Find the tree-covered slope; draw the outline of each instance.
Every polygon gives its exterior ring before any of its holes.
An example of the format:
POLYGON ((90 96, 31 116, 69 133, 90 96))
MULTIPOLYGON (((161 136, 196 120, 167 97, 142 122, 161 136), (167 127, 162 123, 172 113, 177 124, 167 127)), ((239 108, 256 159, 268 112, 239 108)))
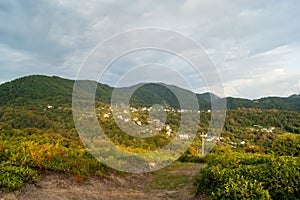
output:
MULTIPOLYGON (((0 85, 0 106, 9 105, 21 105, 39 104, 44 106, 48 104, 59 105, 66 104, 71 105, 74 80, 70 80, 54 76, 33 75, 20 78, 0 85)), ((123 94, 133 88, 137 88, 130 100, 131 106, 149 106, 155 104, 160 104, 175 108, 180 108, 178 99, 172 91, 173 91, 187 99, 193 99, 196 95, 200 110, 207 110, 211 108, 211 98, 216 100, 221 99, 212 93, 196 94, 188 90, 180 88, 176 86, 168 85, 161 83, 148 83, 139 87, 140 85, 124 88, 118 88, 123 94)), ((240 108, 252 108, 269 109, 288 110, 300 112, 300 95, 293 95, 289 97, 269 97, 253 100, 238 98, 234 98, 230 97, 226 98, 228 109, 232 110, 240 108)), ((106 103, 110 102, 112 93, 114 88, 104 84, 98 83, 96 94, 96 101, 100 101, 106 103)), ((90 83, 92 81, 85 81, 86 83, 90 83)), ((84 95, 86 91, 82 91, 83 95, 84 95)))
MULTIPOLYGON (((74 84, 74 80, 65 79, 55 76, 50 77, 41 75, 33 75, 20 78, 0 85, 0 106, 9 105, 17 105, 36 104, 38 103, 44 106, 44 104, 58 105, 65 104, 71 105, 73 88, 74 84)), ((97 90, 97 94, 102 94, 97 96, 97 100, 107 103, 109 102, 110 97, 112 90, 112 88, 104 84, 98 84, 97 90)), ((84 82, 90 82, 89 80, 84 82)), ((85 91, 82 91, 84 95, 85 91)))
POLYGON ((0 101, 0 105, 4 105, 12 103, 25 102, 31 100, 54 99, 52 98, 59 99, 69 99, 72 93, 73 81, 53 76, 53 77, 42 76, 38 75, 33 76, 29 76, 17 79, 13 81, 5 83, 0 86, 0 94, 1 96, 0 101))
POLYGON ((300 112, 300 95, 295 95, 292 95, 286 98, 272 97, 262 98, 258 100, 259 103, 262 109, 275 109, 288 110, 292 110, 300 112))

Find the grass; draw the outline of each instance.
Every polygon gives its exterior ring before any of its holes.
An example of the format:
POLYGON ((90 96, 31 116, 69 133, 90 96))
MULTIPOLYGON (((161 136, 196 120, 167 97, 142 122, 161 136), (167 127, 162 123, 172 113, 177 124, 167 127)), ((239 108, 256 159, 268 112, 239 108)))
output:
POLYGON ((199 164, 191 163, 186 163, 176 162, 171 165, 158 171, 154 172, 154 177, 152 181, 150 182, 149 187, 155 189, 176 190, 180 188, 186 187, 191 185, 191 180, 192 182, 193 177, 190 172, 191 168, 193 170, 199 170, 199 164))

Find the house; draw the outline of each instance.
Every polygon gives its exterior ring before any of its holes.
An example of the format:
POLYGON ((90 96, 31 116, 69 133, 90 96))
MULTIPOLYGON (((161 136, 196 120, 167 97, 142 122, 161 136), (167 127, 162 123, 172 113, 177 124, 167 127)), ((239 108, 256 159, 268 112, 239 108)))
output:
POLYGON ((171 127, 168 125, 166 125, 166 130, 171 130, 171 127))
POLYGON ((206 139, 205 140, 209 142, 214 141, 215 138, 211 137, 206 137, 206 139))
POLYGON ((187 134, 180 134, 177 136, 181 139, 189 139, 191 137, 187 134))
POLYGON ((137 109, 133 107, 130 107, 130 110, 133 112, 137 112, 137 109))
POLYGON ((156 163, 152 162, 150 162, 149 165, 151 167, 155 167, 156 165, 156 163))
POLYGON ((138 119, 139 118, 135 117, 134 116, 133 121, 137 121, 138 119))
POLYGON ((117 118, 119 119, 123 119, 123 116, 122 115, 118 115, 117 118))
POLYGON ((272 133, 275 129, 275 127, 270 127, 267 131, 267 132, 272 133))
POLYGON ((160 123, 160 119, 154 119, 152 120, 156 123, 160 123))

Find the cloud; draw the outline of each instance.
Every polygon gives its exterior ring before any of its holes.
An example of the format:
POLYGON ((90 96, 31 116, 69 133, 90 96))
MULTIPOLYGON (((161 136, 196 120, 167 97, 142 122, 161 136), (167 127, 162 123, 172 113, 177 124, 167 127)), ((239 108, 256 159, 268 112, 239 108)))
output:
MULTIPOLYGON (((218 68, 221 73, 227 93, 231 95, 254 98, 267 95, 290 95, 286 93, 298 92, 295 86, 299 79, 300 27, 298 22, 300 5, 295 1, 252 1, 202 0, 204 1, 192 0, 167 1, 149 0, 142 1, 134 0, 123 1, 109 0, 94 0, 86 1, 64 0, 23 1, 17 0, 2 0, 0 4, 0 54, 0 81, 9 80, 23 75, 41 73, 50 75, 55 74, 74 79, 81 64, 92 48, 112 35, 132 28, 153 26, 169 28, 183 33, 192 38, 203 46, 218 68)), ((152 62, 162 61, 175 66, 174 59, 156 55, 152 62)), ((192 81, 197 79, 191 70, 185 70, 186 74, 192 81)), ((116 78, 120 76, 123 68, 112 72, 111 76, 116 78)), ((202 82, 194 81, 195 87, 202 91, 203 87, 202 82)), ((124 61, 124 65, 136 62, 133 57, 131 61, 124 61)), ((111 84, 110 79, 106 78, 106 83, 111 84)))
POLYGON ((300 94, 300 78, 297 83, 293 86, 296 86, 294 87, 295 89, 294 90, 296 94, 300 94))

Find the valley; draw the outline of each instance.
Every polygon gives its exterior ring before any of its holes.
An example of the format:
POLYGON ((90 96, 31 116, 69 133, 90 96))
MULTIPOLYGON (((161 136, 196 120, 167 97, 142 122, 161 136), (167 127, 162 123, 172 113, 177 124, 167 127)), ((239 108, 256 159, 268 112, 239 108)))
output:
MULTIPOLYGON (((287 199, 296 199, 300 196, 298 176, 299 176, 300 129, 299 94, 286 98, 274 97, 252 100, 227 98, 228 109, 222 134, 205 138, 201 137, 208 132, 212 113, 209 108, 211 104, 210 96, 217 101, 225 100, 211 94, 196 94, 199 104, 199 110, 190 110, 186 108, 178 108, 178 104, 163 86, 155 84, 149 84, 136 91, 130 101, 130 107, 128 111, 109 105, 112 88, 106 85, 99 84, 96 95, 95 116, 110 142, 127 152, 144 154, 158 150, 173 141, 175 146, 180 147, 183 141, 191 140, 191 145, 172 165, 154 172, 135 174, 119 172, 97 161, 85 147, 76 130, 72 110, 72 91, 73 81, 56 77, 30 76, 0 85, 0 187, 2 199, 77 199, 145 199, 218 199, 223 196, 229 199, 233 196, 237 199, 248 198, 247 193, 258 199, 277 199, 282 195, 287 199), (190 112, 195 114, 201 119, 192 140, 187 132, 177 136, 182 115, 190 112), (150 137, 135 137, 125 133, 114 120, 112 109, 117 109, 116 118, 126 126, 132 121, 137 127, 142 128, 142 132, 131 130, 131 134, 139 135, 155 134, 150 137), (153 104, 160 104, 164 106, 166 120, 150 118, 150 114, 153 104), (215 146, 207 157, 200 158, 203 140, 216 142, 215 146), (144 127, 154 124, 153 129, 144 127), (122 115, 128 114, 128 118, 122 115), (283 174, 281 169, 285 169, 283 174)), ((105 146, 106 140, 90 133, 89 138, 99 152, 106 152, 104 158, 121 166, 127 165, 122 155, 113 157, 105 146)), ((165 163, 174 157, 164 156, 144 157, 150 160, 151 166, 158 162, 165 163)), ((135 156, 126 158, 132 160, 131 167, 139 160, 135 156)), ((175 88, 183 93, 192 95, 191 91, 175 88)), ((94 114, 86 112, 87 117, 94 114)))

